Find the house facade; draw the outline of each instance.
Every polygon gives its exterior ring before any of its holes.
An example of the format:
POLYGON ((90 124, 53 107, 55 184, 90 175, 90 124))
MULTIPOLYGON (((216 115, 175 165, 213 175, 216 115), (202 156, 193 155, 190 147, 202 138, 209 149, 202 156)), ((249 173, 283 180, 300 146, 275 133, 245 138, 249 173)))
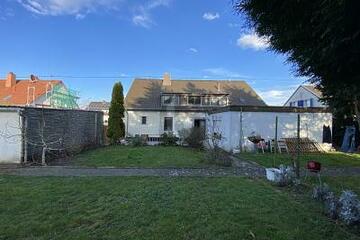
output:
POLYGON ((319 100, 322 98, 322 93, 312 85, 300 85, 285 103, 284 106, 293 107, 327 107, 327 106, 319 100))
POLYGON ((108 126, 109 113, 110 103, 110 102, 105 101, 102 101, 98 102, 93 102, 89 103, 88 108, 87 106, 86 110, 93 111, 102 111, 103 113, 103 120, 104 126, 108 126))
POLYGON ((6 79, 0 80, 0 105, 5 106, 21 106, 53 108, 70 109, 78 109, 77 99, 78 101, 77 93, 67 88, 61 80, 41 80, 32 74, 29 79, 21 80, 17 80, 15 73, 10 72, 7 76, 6 79))
POLYGON ((126 136, 144 135, 148 137, 149 142, 157 142, 161 134, 165 132, 172 132, 177 135, 179 131, 185 128, 198 127, 205 127, 206 123, 206 118, 211 111, 234 104, 239 105, 262 106, 266 106, 265 102, 256 93, 245 81, 226 81, 204 80, 172 80, 169 74, 165 74, 163 79, 135 79, 125 99, 126 113, 125 118, 126 136))
POLYGON ((251 106, 229 106, 218 110, 209 114, 208 119, 208 126, 207 130, 209 134, 216 133, 222 136, 220 147, 228 151, 232 151, 235 149, 245 149, 251 144, 248 139, 249 136, 258 135, 267 142, 276 138, 280 139, 285 138, 297 138, 297 129, 298 115, 300 118, 300 138, 307 138, 316 142, 326 150, 329 142, 324 142, 324 125, 331 128, 332 124, 332 114, 328 109, 320 107, 305 108, 270 106, 255 107, 251 106))

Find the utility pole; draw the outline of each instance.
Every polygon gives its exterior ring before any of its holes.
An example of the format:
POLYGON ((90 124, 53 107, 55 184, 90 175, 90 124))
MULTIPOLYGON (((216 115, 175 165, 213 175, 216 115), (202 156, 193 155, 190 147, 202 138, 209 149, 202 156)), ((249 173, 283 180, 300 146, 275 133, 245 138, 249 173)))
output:
POLYGON ((300 156, 300 114, 298 114, 297 121, 297 150, 296 167, 296 176, 299 180, 300 176, 300 158, 299 160, 300 156))

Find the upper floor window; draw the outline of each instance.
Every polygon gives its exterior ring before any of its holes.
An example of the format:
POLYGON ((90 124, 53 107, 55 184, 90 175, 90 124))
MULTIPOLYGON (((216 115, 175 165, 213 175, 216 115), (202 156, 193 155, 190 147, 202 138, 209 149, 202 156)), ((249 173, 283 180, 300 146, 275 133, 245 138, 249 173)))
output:
POLYGON ((142 116, 141 121, 142 125, 146 125, 147 123, 147 117, 146 116, 142 116))
POLYGON ((175 95, 163 95, 162 98, 162 104, 167 105, 176 105, 177 103, 177 96, 175 95))
POLYGON ((194 105, 200 105, 201 103, 201 97, 199 96, 189 96, 188 99, 188 103, 194 105))

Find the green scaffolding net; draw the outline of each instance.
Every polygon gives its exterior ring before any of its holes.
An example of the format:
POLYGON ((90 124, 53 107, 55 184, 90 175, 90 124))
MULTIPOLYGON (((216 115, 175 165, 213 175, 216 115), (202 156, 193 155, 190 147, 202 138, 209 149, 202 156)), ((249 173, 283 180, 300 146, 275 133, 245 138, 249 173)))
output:
POLYGON ((79 98, 79 94, 77 91, 69 89, 64 86, 60 84, 54 86, 48 94, 49 101, 52 108, 75 109, 79 109, 79 106, 77 102, 79 98))

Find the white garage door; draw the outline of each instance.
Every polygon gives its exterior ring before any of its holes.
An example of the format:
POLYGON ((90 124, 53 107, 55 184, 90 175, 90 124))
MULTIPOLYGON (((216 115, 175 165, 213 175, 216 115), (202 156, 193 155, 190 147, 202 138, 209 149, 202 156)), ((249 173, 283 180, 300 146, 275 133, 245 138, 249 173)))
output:
POLYGON ((0 163, 21 163, 21 135, 20 118, 18 112, 14 111, 15 112, 9 111, 0 111, 0 163))

